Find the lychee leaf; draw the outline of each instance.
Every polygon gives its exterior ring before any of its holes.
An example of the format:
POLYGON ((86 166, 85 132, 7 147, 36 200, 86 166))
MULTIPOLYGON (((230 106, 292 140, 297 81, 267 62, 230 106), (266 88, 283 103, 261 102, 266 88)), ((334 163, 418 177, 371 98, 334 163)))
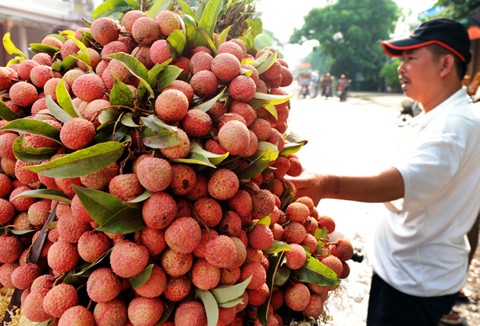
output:
POLYGON ((196 295, 202 300, 206 313, 207 317, 208 326, 216 326, 218 322, 219 314, 219 310, 218 305, 212 293, 208 291, 203 290, 196 288, 195 291, 196 295))
POLYGON ((98 116, 98 121, 99 121, 101 125, 99 126, 97 130, 99 130, 105 127, 105 125, 114 122, 118 119, 120 115, 120 111, 116 110, 118 109, 111 108, 110 109, 106 109, 101 111, 101 112, 98 116))
POLYGON ((169 9, 170 7, 171 9, 171 0, 155 0, 154 3, 150 9, 145 12, 146 13, 148 17, 155 18, 158 14, 160 11, 169 9))
POLYGON ((146 200, 153 195, 153 193, 149 191, 144 191, 142 194, 131 200, 125 203, 129 204, 129 203, 133 204, 142 202, 146 200))
POLYGON ((209 0, 204 9, 201 17, 198 24, 199 27, 207 32, 210 37, 213 36, 214 30, 220 13, 223 5, 223 0, 209 0))
POLYGON ((226 87, 224 87, 221 92, 214 97, 207 101, 203 103, 192 108, 193 109, 198 109, 203 111, 206 112, 223 96, 226 89, 226 87))
POLYGON ((93 19, 97 19, 101 17, 110 16, 131 10, 138 10, 139 8, 138 3, 133 0, 106 0, 94 9, 91 15, 93 19))
POLYGON ((271 246, 271 247, 264 251, 264 253, 270 255, 286 251, 290 251, 291 249, 291 247, 286 243, 282 241, 274 240, 272 245, 271 246))
POLYGON ((278 270, 282 264, 284 260, 284 252, 280 252, 280 253, 269 256, 269 268, 267 271, 267 278, 266 282, 269 290, 269 296, 265 303, 258 308, 258 317, 262 324, 263 325, 267 325, 268 317, 268 307, 270 304, 274 288, 275 280, 278 270))
POLYGON ((131 284, 133 289, 135 289, 140 286, 144 284, 150 279, 154 265, 155 264, 149 264, 144 270, 135 276, 130 278, 129 280, 131 284))
POLYGON ((9 121, 15 120, 21 118, 21 116, 20 116, 8 108, 4 102, 0 98, 0 118, 4 120, 9 121))
POLYGON ((194 48, 199 45, 206 45, 207 43, 203 38, 198 31, 198 28, 197 23, 193 17, 195 17, 194 13, 193 15, 185 14, 187 15, 183 15, 183 20, 185 27, 185 32, 187 44, 189 48, 194 48))
POLYGON ((176 136, 177 128, 175 127, 165 123, 155 115, 150 115, 146 117, 141 117, 141 119, 145 125, 155 133, 164 135, 171 134, 175 134, 176 136))
POLYGON ((9 229, 9 231, 8 232, 19 236, 27 234, 36 232, 37 230, 38 229, 25 230, 9 229))
POLYGON ((14 64, 19 64, 25 60, 26 59, 20 56, 15 56, 14 58, 10 59, 7 63, 7 67, 14 64))
MULTIPOLYGON (((174 65, 166 65, 164 69, 160 72, 158 74, 156 78, 156 88, 160 91, 171 84, 174 80, 176 80, 178 76, 182 73, 182 69, 174 65)), ((162 63, 163 64, 167 62, 171 62, 169 58, 166 62, 162 63)))
POLYGON ((134 128, 139 127, 141 126, 134 122, 133 118, 133 114, 132 112, 128 112, 124 114, 123 113, 120 120, 123 125, 128 127, 132 127, 134 128))
POLYGON ((231 25, 226 28, 218 35, 216 43, 217 47, 221 44, 225 42, 227 39, 227 38, 232 26, 231 25))
POLYGON ((43 175, 55 178, 73 178, 83 176, 90 173, 98 171, 116 161, 120 157, 124 150, 124 144, 114 141, 109 141, 102 143, 96 144, 86 148, 78 150, 72 153, 39 165, 25 167, 25 169, 42 174, 43 175))
POLYGON ((31 52, 36 54, 39 53, 46 53, 52 56, 60 50, 59 48, 51 46, 46 44, 38 43, 30 43, 29 46, 29 48, 31 52))
POLYGON ((72 185, 76 194, 79 198, 82 204, 92 218, 98 225, 102 225, 108 222, 111 216, 112 216, 125 207, 123 201, 117 197, 105 192, 93 189, 72 185))
POLYGON ((133 92, 126 84, 121 81, 115 76, 115 81, 110 93, 109 100, 112 105, 116 105, 130 107, 134 107, 134 100, 135 96, 133 92))
POLYGON ((263 172, 269 165, 273 161, 277 159, 279 153, 277 147, 273 144, 267 142, 261 141, 258 146, 258 149, 256 154, 256 158, 245 168, 239 171, 238 174, 239 179, 247 179, 252 177, 258 174, 263 172))
POLYGON ((71 115, 64 110, 55 102, 51 96, 52 95, 46 95, 45 100, 47 107, 52 115, 58 120, 65 123, 65 122, 69 121, 72 117, 71 115))
POLYGON ((17 48, 11 40, 10 33, 11 32, 8 32, 4 34, 3 39, 3 45, 5 49, 8 53, 10 55, 14 55, 22 57, 23 59, 27 59, 27 56, 17 48))
POLYGON ((91 62, 88 50, 84 43, 80 40, 78 40, 75 36, 75 32, 66 30, 61 32, 65 35, 66 35, 67 39, 73 41, 77 46, 81 52, 82 53, 77 53, 77 58, 81 59, 89 68, 90 72, 92 70, 91 66, 91 62))
POLYGON ((222 304, 236 299, 241 298, 252 278, 252 274, 242 282, 234 285, 224 286, 219 286, 214 289, 210 291, 213 295, 215 299, 218 304, 222 304))
POLYGON ((304 145, 305 144, 293 143, 286 143, 284 146, 284 147, 280 153, 281 156, 287 156, 292 155, 298 152, 304 145))
POLYGON ((109 218, 105 223, 101 224, 96 228, 97 230, 114 234, 127 234, 143 230, 146 226, 143 220, 141 209, 134 207, 124 207, 119 211, 109 218))
POLYGON ((260 219, 256 224, 262 224, 266 226, 270 226, 271 222, 271 214, 268 215, 260 219))
POLYGON ((62 202, 69 205, 71 204, 71 199, 61 191, 53 189, 36 189, 32 190, 24 191, 11 198, 13 199, 18 198, 42 198, 54 200, 60 202, 62 202))
POLYGON ((56 128, 43 121, 24 118, 25 119, 17 119, 9 122, 0 129, 1 130, 10 130, 19 132, 24 133, 28 133, 42 136, 53 140, 59 142, 59 130, 56 128))
POLYGON ((85 264, 81 269, 81 270, 75 273, 70 273, 68 274, 66 279, 64 280, 70 279, 69 282, 76 283, 77 283, 77 276, 82 276, 84 275, 97 265, 103 261, 110 253, 112 251, 113 247, 111 247, 106 251, 92 263, 88 264, 85 264))
POLYGON ((269 69, 274 63, 277 59, 277 54, 276 50, 272 55, 272 53, 268 51, 264 51, 266 52, 268 56, 264 61, 260 61, 258 65, 256 68, 259 74, 261 74, 269 69))
POLYGON ((276 276, 274 280, 274 285, 278 286, 282 286, 283 285, 287 282, 290 277, 291 273, 291 271, 286 265, 282 265, 278 270, 276 274, 276 276))
POLYGON ((326 228, 317 228, 314 235, 317 240, 324 239, 326 239, 328 236, 328 229, 326 228))
POLYGON ((72 117, 78 117, 80 116, 78 112, 76 111, 69 93, 66 87, 64 80, 63 79, 57 84, 56 89, 56 93, 57 101, 61 108, 68 114, 72 117))
POLYGON ((189 4, 182 0, 177 0, 177 4, 181 6, 182 10, 185 14, 190 16, 191 17, 195 17, 195 13, 192 9, 189 4))
POLYGON ((303 282, 312 283, 320 285, 335 285, 340 284, 336 273, 327 266, 314 257, 308 257, 305 264, 301 269, 294 271, 296 276, 299 280, 303 282))
POLYGON ((203 149, 197 142, 193 141, 190 148, 190 154, 188 158, 172 159, 172 161, 181 163, 192 164, 196 164, 208 166, 214 168, 223 161, 229 156, 228 152, 224 154, 217 154, 209 152, 203 149))
POLYGON ((186 37, 182 30, 176 29, 168 36, 167 40, 169 44, 173 47, 178 55, 182 54, 185 48, 186 44, 186 37))
POLYGON ((224 303, 220 303, 217 305, 221 308, 231 308, 236 306, 240 304, 243 304, 243 297, 241 297, 224 303))
POLYGON ((15 157, 21 161, 26 162, 41 162, 49 159, 58 152, 58 148, 45 148, 47 147, 36 148, 25 146, 25 139, 23 134, 16 138, 12 146, 15 157))

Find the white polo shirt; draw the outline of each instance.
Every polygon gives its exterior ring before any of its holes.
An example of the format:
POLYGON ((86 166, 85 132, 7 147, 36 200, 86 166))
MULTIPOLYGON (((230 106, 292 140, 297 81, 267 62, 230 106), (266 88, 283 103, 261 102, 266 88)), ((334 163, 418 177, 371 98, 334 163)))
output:
POLYGON ((472 105, 464 87, 434 109, 413 119, 410 128, 415 131, 411 141, 403 153, 403 159, 398 161, 393 165, 402 175, 405 185, 405 197, 399 211, 390 210, 385 218, 381 218, 374 237, 372 258, 373 270, 384 280, 393 287, 407 294, 424 297, 438 296, 452 294, 460 290, 466 282, 469 246, 465 235, 473 225, 480 208, 480 108, 472 105))

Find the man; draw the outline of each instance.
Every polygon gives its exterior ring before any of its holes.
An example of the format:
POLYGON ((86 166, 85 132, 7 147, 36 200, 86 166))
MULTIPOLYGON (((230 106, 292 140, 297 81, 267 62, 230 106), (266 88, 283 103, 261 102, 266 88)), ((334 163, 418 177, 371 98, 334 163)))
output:
POLYGON ((402 61, 398 71, 404 93, 413 100, 422 104, 425 111, 413 119, 409 127, 414 135, 403 152, 402 159, 394 163, 391 167, 372 176, 339 176, 305 172, 298 177, 290 179, 297 187, 297 196, 310 196, 317 204, 321 198, 329 198, 367 202, 388 202, 385 217, 381 219, 374 236, 374 248, 370 256, 373 272, 367 321, 368 326, 393 325, 437 326, 442 315, 448 313, 466 280, 469 249, 466 234, 473 226, 480 208, 480 118, 461 82, 471 57, 469 37, 464 27, 453 20, 442 18, 423 22, 408 38, 383 42, 382 46, 387 55, 401 57, 402 61))

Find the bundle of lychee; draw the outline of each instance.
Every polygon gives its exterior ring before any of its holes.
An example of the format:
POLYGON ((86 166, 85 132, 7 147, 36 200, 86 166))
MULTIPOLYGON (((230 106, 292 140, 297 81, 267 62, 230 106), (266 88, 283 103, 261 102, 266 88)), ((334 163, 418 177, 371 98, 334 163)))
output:
POLYGON ((32 322, 52 321, 61 325, 283 325, 291 317, 315 320, 324 315, 324 303, 328 295, 350 271, 346 261, 352 257, 352 246, 347 240, 329 241, 329 235, 336 225, 332 218, 319 215, 309 197, 296 198, 294 186, 283 177, 301 173, 302 166, 296 154, 303 144, 286 141, 289 94, 282 88, 292 83, 292 74, 275 49, 256 50, 254 39, 259 33, 257 19, 249 18, 242 35, 229 35, 230 27, 216 32, 216 23, 240 3, 209 0, 203 7, 191 8, 182 1, 154 3, 147 11, 135 6, 135 2, 105 1, 94 13, 98 16, 84 28, 47 35, 38 43, 29 44, 33 55, 30 60, 12 44, 8 33, 3 40, 5 49, 15 57, 0 72, 0 152, 1 162, 0 185, 0 282, 4 287, 15 289, 10 306, 20 306, 22 315, 32 322), (116 20, 106 13, 116 13, 116 20))

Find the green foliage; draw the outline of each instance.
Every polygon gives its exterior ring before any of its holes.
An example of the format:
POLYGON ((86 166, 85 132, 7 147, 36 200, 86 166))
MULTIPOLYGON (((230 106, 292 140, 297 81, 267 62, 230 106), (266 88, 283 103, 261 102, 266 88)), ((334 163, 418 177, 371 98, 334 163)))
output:
MULTIPOLYGON (((475 10, 480 10, 480 0, 461 0, 463 1, 455 0, 438 0, 434 6, 442 6, 446 9, 439 15, 442 16, 447 17, 465 22, 467 25, 468 23, 467 17, 470 17, 475 10)), ((434 17, 429 17, 430 19, 434 17)))
POLYGON ((383 40, 388 39, 390 34, 394 31, 396 21, 400 14, 398 6, 391 0, 366 0, 362 1, 350 0, 341 0, 321 8, 313 8, 305 18, 305 22, 302 28, 294 32, 290 39, 291 43, 301 43, 306 40, 319 40, 319 50, 322 55, 333 60, 330 72, 336 76, 344 73, 352 79, 355 86, 364 89, 376 89, 379 84, 379 72, 385 61, 385 56, 379 43, 383 40), (355 76, 362 76, 363 80, 360 85, 356 85, 355 76))
POLYGON ((387 85, 393 89, 394 90, 398 90, 400 86, 400 82, 398 78, 398 74, 397 69, 401 63, 401 61, 397 58, 393 58, 387 62, 382 68, 380 72, 380 76, 386 80, 387 85))

